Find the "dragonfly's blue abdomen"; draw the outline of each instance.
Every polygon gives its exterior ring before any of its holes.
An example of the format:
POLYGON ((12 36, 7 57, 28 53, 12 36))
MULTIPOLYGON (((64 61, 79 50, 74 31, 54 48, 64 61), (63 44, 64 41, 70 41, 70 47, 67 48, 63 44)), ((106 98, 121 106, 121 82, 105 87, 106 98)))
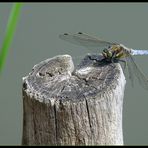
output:
POLYGON ((134 55, 148 55, 148 50, 141 50, 131 49, 131 54, 134 55))

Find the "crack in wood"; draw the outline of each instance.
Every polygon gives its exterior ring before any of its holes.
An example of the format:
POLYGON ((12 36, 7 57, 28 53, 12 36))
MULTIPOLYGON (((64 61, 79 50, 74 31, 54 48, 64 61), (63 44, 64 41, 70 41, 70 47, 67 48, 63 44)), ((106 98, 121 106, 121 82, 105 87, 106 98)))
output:
POLYGON ((54 128, 55 132, 55 144, 58 142, 57 137, 57 129, 58 131, 57 126, 57 121, 56 108, 56 102, 54 105, 54 113, 55 125, 55 130, 54 128))
POLYGON ((91 56, 85 58, 75 70, 70 56, 61 55, 44 61, 34 66, 33 70, 28 76, 24 78, 23 83, 23 87, 24 117, 23 127, 24 131, 22 143, 35 144, 41 144, 41 146, 45 142, 49 144, 60 145, 66 145, 70 144, 74 145, 109 144, 107 145, 119 144, 123 144, 122 129, 122 111, 122 100, 124 93, 124 85, 125 87, 124 75, 122 75, 121 69, 118 64, 114 64, 115 67, 111 66, 111 64, 105 64, 99 65, 97 60, 94 62, 91 58, 91 56), (39 115, 37 121, 32 121, 29 117, 33 114, 39 115), (28 128, 32 133, 34 132, 35 137, 28 136, 28 128), (27 99, 33 100, 39 103, 26 103, 27 99), (50 112, 43 108, 45 103, 49 108, 50 112), (112 111, 116 116, 108 116, 112 111), (49 113, 51 114, 53 119, 49 118, 49 113), (49 134, 49 139, 45 137, 49 134), (111 110, 110 113, 106 111, 111 110), (46 131, 44 134, 41 132, 46 131), (51 105, 48 105, 50 101, 51 105), (55 136, 51 136, 52 133, 55 136), (28 106, 30 109, 27 110, 28 106))

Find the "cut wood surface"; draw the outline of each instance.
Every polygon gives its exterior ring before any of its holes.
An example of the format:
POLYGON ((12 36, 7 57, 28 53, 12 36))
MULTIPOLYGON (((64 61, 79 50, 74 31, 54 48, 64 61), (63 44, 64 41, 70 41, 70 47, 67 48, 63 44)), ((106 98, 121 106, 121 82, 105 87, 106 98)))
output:
POLYGON ((33 67, 32 71, 27 76, 23 78, 23 126, 22 145, 123 145, 122 118, 122 114, 124 91, 126 81, 121 67, 119 63, 101 64, 94 59, 94 55, 87 55, 75 69, 70 55, 60 55, 41 62, 33 67))

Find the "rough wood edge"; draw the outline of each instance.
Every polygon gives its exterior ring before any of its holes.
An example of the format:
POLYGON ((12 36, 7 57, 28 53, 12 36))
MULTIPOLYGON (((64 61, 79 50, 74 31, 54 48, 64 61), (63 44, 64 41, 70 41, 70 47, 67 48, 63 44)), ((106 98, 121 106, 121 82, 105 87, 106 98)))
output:
POLYGON ((94 67, 94 61, 87 57, 80 65, 77 70, 74 71, 74 67, 71 56, 67 55, 60 55, 44 61, 34 66, 32 72, 27 76, 23 78, 23 90, 24 118, 23 131, 22 144, 47 145, 47 144, 54 145, 114 145, 116 144, 123 145, 122 120, 122 107, 123 103, 124 89, 126 81, 122 70, 119 64, 113 64, 105 65, 101 67, 97 66, 94 67), (57 89, 61 90, 61 93, 54 92, 56 93, 50 94, 54 91, 56 91, 56 86, 52 91, 52 87, 58 85, 57 89), (95 87, 99 85, 98 81, 106 86, 95 87), (48 84, 50 89, 49 88, 48 92, 45 86, 46 82, 48 84), (102 72, 108 70, 103 76, 98 74, 102 72), (77 89, 77 93, 74 91, 73 87, 77 89), (41 125, 46 122, 46 127, 41 125), (42 127, 39 134, 39 129, 40 125, 42 127), (82 87, 84 84, 89 88, 82 87), (78 93, 77 84, 80 90, 78 93), (71 90, 73 92, 71 96, 70 94, 71 90), (106 76, 106 79, 103 80, 104 76, 106 76), (79 93, 79 97, 75 95, 79 93), (106 80, 108 77, 111 80, 106 80), (109 81, 106 83, 103 81, 109 81), (49 83, 51 80, 53 83, 49 83), (66 93, 69 91, 69 94, 66 93), (42 89, 42 85, 44 86, 42 89), (92 89, 94 86, 94 90, 92 89), (51 129, 48 125, 50 125, 51 129))

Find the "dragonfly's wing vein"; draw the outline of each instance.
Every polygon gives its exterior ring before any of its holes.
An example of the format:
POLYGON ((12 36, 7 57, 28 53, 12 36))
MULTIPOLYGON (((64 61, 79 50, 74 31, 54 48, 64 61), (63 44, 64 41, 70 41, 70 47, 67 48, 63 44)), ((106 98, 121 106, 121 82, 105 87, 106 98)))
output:
POLYGON ((74 44, 86 47, 86 48, 96 52, 96 54, 99 50, 100 51, 102 50, 98 47, 105 47, 110 46, 114 44, 116 43, 113 43, 109 42, 96 38, 97 37, 93 37, 84 33, 78 33, 74 34, 63 34, 59 35, 60 39, 67 41, 74 44))
POLYGON ((148 80, 142 72, 138 66, 135 62, 131 54, 130 53, 128 57, 129 59, 129 60, 127 64, 128 64, 128 69, 131 76, 130 77, 131 81, 133 81, 135 76, 136 76, 138 80, 140 85, 147 90, 148 90, 148 80))
POLYGON ((134 72, 132 68, 132 65, 130 63, 129 58, 126 58, 128 71, 129 73, 129 78, 131 81, 132 88, 134 85, 134 79, 135 77, 134 72))

